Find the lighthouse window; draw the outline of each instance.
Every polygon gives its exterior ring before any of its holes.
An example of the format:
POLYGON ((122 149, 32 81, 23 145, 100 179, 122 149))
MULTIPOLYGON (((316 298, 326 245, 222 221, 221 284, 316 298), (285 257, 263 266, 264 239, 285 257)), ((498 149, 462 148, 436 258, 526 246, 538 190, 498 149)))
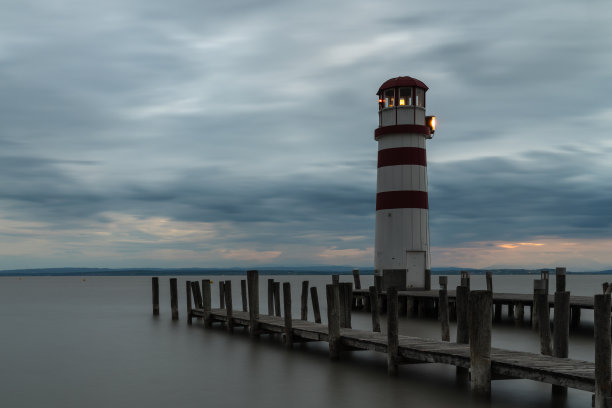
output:
POLYGON ((424 90, 420 88, 416 88, 415 91, 415 98, 416 106, 423 107, 425 106, 424 102, 424 90))
POLYGON ((385 107, 386 108, 393 107, 395 103, 395 100, 394 89, 389 89, 384 91, 385 107))
POLYGON ((412 101, 412 88, 404 87, 403 88, 399 88, 399 106, 409 106, 413 104, 412 101))

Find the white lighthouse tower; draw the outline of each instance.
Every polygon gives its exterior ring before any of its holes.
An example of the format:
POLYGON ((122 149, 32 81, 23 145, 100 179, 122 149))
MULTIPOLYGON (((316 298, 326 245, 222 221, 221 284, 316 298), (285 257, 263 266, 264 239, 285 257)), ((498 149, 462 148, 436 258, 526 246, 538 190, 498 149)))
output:
POLYGON ((430 267, 426 141, 431 138, 435 128, 435 116, 426 117, 426 92, 428 88, 424 83, 414 78, 405 76, 390 79, 383 83, 378 91, 379 103, 379 126, 375 131, 375 139, 378 143, 378 157, 375 240, 375 269, 377 274, 383 274, 383 287, 413 288, 417 289, 426 287, 426 272, 430 267))

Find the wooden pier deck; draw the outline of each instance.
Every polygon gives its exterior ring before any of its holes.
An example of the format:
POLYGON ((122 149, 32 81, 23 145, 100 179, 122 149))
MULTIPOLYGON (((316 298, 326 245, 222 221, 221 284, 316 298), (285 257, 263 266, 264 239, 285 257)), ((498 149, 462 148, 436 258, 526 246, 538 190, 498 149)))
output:
MULTIPOLYGON (((527 379, 591 392, 595 392, 595 364, 591 362, 549 356, 532 353, 491 348, 491 371, 492 379, 527 379)), ((399 335, 398 355, 400 364, 427 363, 440 363, 468 369, 470 365, 470 345, 399 335)), ((340 347, 351 350, 369 350, 382 353, 388 353, 388 336, 379 332, 344 328, 340 328, 340 347)), ((329 342, 328 325, 292 319, 292 334, 294 342, 307 341, 316 341, 329 342)), ((257 318, 260 334, 285 334, 285 318, 265 315, 261 315, 257 318)), ((207 317, 211 323, 215 322, 228 323, 227 311, 223 309, 213 309, 209 312, 199 309, 192 309, 193 317, 207 317)), ((232 311, 231 323, 235 326, 250 327, 249 312, 232 311)))

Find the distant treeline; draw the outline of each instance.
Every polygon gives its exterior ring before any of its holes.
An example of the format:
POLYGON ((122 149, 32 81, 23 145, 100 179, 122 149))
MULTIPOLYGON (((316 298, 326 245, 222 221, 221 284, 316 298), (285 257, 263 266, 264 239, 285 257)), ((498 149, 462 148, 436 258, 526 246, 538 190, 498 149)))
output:
MULTIPOLYGON (((42 268, 40 269, 24 269, 0 271, 0 276, 158 276, 181 275, 244 275, 247 268, 180 268, 176 269, 168 268, 134 268, 122 269, 100 268, 42 268)), ((335 266, 313 266, 311 267, 272 267, 252 268, 259 270, 260 275, 323 275, 340 274, 345 275, 352 274, 353 267, 335 266)), ((541 269, 534 270, 524 269, 475 269, 450 267, 452 268, 432 268, 432 275, 459 275, 462 270, 466 270, 475 275, 482 275, 489 271, 496 275, 522 275, 539 274, 541 269)), ((567 274, 612 274, 612 270, 605 270, 592 272, 568 271, 567 274)), ((371 268, 358 268, 361 275, 372 275, 375 271, 371 268)), ((554 268, 548 268, 549 272, 554 273, 554 268)))

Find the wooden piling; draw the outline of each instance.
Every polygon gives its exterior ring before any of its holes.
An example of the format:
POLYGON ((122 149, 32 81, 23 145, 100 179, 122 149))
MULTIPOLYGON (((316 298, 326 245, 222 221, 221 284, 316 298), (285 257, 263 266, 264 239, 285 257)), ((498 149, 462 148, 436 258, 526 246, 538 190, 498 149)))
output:
POLYGON ((556 281, 556 292, 564 292, 566 289, 566 268, 564 267, 558 267, 555 269, 556 281))
POLYGON ((431 290, 431 271, 430 269, 426 269, 425 272, 425 290, 431 290))
POLYGON ((594 296, 594 320, 595 342, 595 408, 602 408, 606 407, 606 398, 612 396, 611 379, 611 338, 610 311, 611 303, 609 294, 598 294, 594 296))
POLYGON ((187 311, 187 321, 188 325, 192 325, 192 302, 191 293, 192 285, 190 281, 186 281, 186 291, 187 311))
POLYGON ((291 348, 293 342, 292 333, 292 322, 291 299, 291 290, 289 282, 283 282, 283 293, 284 315, 284 319, 285 327, 284 338, 285 344, 287 348, 291 348))
POLYGON ((460 282, 460 286, 463 286, 468 288, 469 290, 470 286, 470 275, 469 271, 461 271, 460 282))
POLYGON ((302 282, 301 303, 301 320, 306 321, 308 316, 308 297, 309 281, 304 281, 302 282))
POLYGON ((339 274, 333 274, 332 277, 332 284, 338 284, 339 282, 339 274))
POLYGON ((310 288, 311 295, 311 299, 313 310, 315 321, 315 323, 321 323, 321 317, 319 304, 317 288, 314 286, 310 288))
POLYGON ((211 301, 211 284, 209 279, 203 279, 202 282, 202 306, 204 313, 204 323, 205 327, 210 327, 211 325, 210 313, 212 304, 211 301))
POLYGON ((198 281, 195 281, 191 282, 191 287, 193 295, 194 301, 194 305, 199 308, 202 308, 202 297, 200 289, 200 285, 198 281))
POLYGON ((496 322, 500 322, 502 317, 502 303, 497 302, 497 303, 494 304, 494 319, 496 322))
POLYGON ((281 317, 281 311, 280 290, 280 282, 275 281, 273 284, 274 302, 275 316, 280 317, 281 317))
POLYGON ((468 302, 470 357, 471 388, 474 393, 486 397, 490 396, 491 386, 491 341, 492 319, 491 313, 492 307, 492 294, 488 291, 471 291, 469 295, 469 302, 468 302))
POLYGON ((178 305, 177 282, 177 278, 170 278, 170 288, 171 302, 171 306, 172 320, 178 320, 179 318, 178 309, 178 305))
POLYGON ((398 317, 398 292, 396 287, 389 287, 387 291, 387 342, 388 346, 387 350, 388 368, 388 374, 391 376, 397 376, 398 372, 398 352, 399 348, 398 317))
POLYGON ((546 279, 534 280, 534 289, 536 309, 538 313, 537 320, 538 320, 540 339, 540 346, 541 354, 546 355, 552 355, 550 321, 548 297, 546 289, 548 282, 546 279))
MULTIPOLYGON (((357 290, 361 290, 361 285, 360 278, 359 269, 353 269, 354 288, 357 290)), ((364 297, 360 296, 354 298, 354 305, 356 309, 362 309, 364 305, 363 304, 363 298, 364 297)))
POLYGON ((489 271, 487 271, 486 274, 486 282, 487 290, 491 292, 493 292, 492 275, 493 274, 489 271))
POLYGON ((339 293, 339 285, 326 285, 327 310, 328 314, 328 324, 329 350, 331 360, 336 360, 339 358, 340 348, 340 317, 338 307, 340 302, 339 293))
POLYGON ((246 280, 242 279, 244 280, 241 280, 241 291, 242 309, 243 313, 248 311, 248 306, 247 287, 246 280))
MULTIPOLYGON (((568 358, 569 341, 570 305, 570 292, 564 291, 555 291, 554 314, 553 348, 553 357, 568 358)), ((567 387, 552 385, 552 394, 559 396, 567 396, 567 387)), ((560 286, 557 284, 557 288, 565 288, 564 284, 560 286)))
POLYGON ((515 321, 515 325, 518 326, 522 326, 524 322, 524 306, 523 302, 518 302, 516 305, 515 321))
POLYGON ((352 288, 352 283, 348 282, 344 282, 337 284, 339 285, 340 305, 339 311, 340 313, 340 328, 351 328, 351 322, 352 288))
POLYGON ((382 292, 383 288, 383 279, 382 275, 374 275, 374 286, 376 290, 378 293, 382 292))
MULTIPOLYGON (((469 344, 469 325, 468 312, 469 288, 466 286, 458 286, 456 289, 456 314, 457 318, 456 331, 456 342, 459 344, 469 344)), ((457 381, 460 383, 464 383, 468 381, 469 375, 469 368, 457 367, 456 370, 457 381)))
POLYGON ((159 315, 159 278, 157 277, 152 277, 152 297, 153 313, 154 317, 159 315))
POLYGON ((449 317, 448 306, 448 301, 447 286, 448 280, 447 276, 440 276, 439 279, 440 290, 439 291, 439 317, 441 324, 441 337, 443 341, 450 341, 449 317))
POLYGON ((227 279, 224 283, 224 293, 226 310, 227 322, 227 328, 228 332, 232 333, 234 325, 233 322, 233 308, 231 288, 231 281, 227 279))
POLYGON ((224 289, 225 282, 223 281, 219 281, 218 286, 219 284, 219 307, 220 309, 224 309, 225 307, 225 287, 224 289))
POLYGON ((370 303, 371 307, 372 327, 372 331, 377 332, 381 332, 380 323, 380 310, 379 303, 378 294, 374 286, 369 286, 370 303))
POLYGON ((259 326, 257 320, 259 317, 259 297, 258 270, 248 270, 247 273, 247 288, 248 292, 249 314, 249 331, 251 337, 257 337, 259 334, 259 326))
POLYGON ((274 316, 274 279, 269 278, 267 281, 268 296, 267 301, 268 299, 268 315, 270 316, 274 316))

